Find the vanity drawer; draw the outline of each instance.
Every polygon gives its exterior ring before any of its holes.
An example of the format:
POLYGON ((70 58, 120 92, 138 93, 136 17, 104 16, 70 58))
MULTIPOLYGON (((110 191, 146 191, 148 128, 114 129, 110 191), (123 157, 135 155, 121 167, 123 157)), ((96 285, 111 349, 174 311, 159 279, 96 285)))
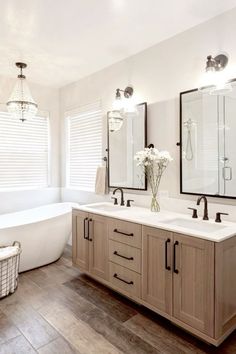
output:
POLYGON ((141 278, 140 274, 139 274, 121 266, 113 263, 109 261, 109 279, 110 283, 111 283, 122 291, 122 290, 132 295, 139 297, 141 297, 141 278))
POLYGON ((122 243, 111 240, 109 240, 109 260, 115 263, 125 267, 138 273, 141 273, 141 250, 137 248, 123 244, 122 243))
POLYGON ((141 248, 142 242, 142 230, 141 225, 129 222, 113 219, 109 219, 108 226, 109 235, 109 239, 110 239, 123 243, 139 248, 141 248))

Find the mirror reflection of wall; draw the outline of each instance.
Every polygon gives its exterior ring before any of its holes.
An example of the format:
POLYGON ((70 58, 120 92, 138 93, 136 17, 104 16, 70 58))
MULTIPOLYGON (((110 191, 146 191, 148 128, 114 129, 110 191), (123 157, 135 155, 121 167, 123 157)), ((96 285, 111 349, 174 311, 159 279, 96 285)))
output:
POLYGON ((121 127, 117 130, 109 129, 109 125, 108 123, 109 158, 109 187, 122 187, 130 189, 146 189, 146 180, 144 175, 140 168, 136 166, 136 162, 134 160, 134 156, 136 152, 142 150, 146 145, 146 116, 147 112, 146 103, 137 106, 137 112, 134 114, 125 114, 121 127))
POLYGON ((196 194, 206 194, 216 196, 221 196, 236 197, 236 157, 234 153, 236 124, 236 87, 226 95, 212 95, 194 90, 181 94, 181 109, 182 113, 181 118, 181 150, 182 173, 181 190, 183 193, 196 194))

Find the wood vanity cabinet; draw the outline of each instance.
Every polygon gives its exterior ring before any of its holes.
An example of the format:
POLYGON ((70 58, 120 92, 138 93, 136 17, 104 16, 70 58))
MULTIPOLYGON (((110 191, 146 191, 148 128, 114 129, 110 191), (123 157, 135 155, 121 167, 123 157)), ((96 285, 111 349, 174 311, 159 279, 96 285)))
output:
POLYGON ((171 272, 172 256, 171 248, 172 242, 172 234, 166 231, 148 227, 143 227, 143 277, 142 296, 143 300, 152 305, 161 312, 171 315, 172 311, 172 270, 171 272))
POLYGON ((214 243, 210 241, 194 237, 191 237, 173 233, 173 279, 172 283, 173 289, 173 317, 210 336, 214 336, 214 243))
POLYGON ((208 342, 218 346, 236 327, 236 236, 221 242, 214 242, 191 236, 184 235, 152 227, 143 226, 135 223, 74 210, 73 215, 73 263, 88 274, 104 284, 159 313, 176 324, 208 342))
POLYGON ((88 226, 87 222, 89 218, 89 214, 85 212, 81 211, 73 211, 72 220, 72 258, 73 264, 77 266, 82 270, 88 270, 89 268, 89 243, 87 239, 86 240, 87 226, 88 226))
POLYGON ((142 296, 145 301, 152 305, 161 312, 165 313, 208 335, 213 335, 214 323, 214 243, 197 238, 173 233, 159 229, 148 227, 143 227, 143 287, 142 296))
POLYGON ((82 270, 86 271, 97 277, 105 279, 109 278, 108 277, 108 237, 107 218, 105 217, 80 211, 74 211, 72 218, 72 224, 73 250, 72 254, 73 262, 76 265, 82 270))

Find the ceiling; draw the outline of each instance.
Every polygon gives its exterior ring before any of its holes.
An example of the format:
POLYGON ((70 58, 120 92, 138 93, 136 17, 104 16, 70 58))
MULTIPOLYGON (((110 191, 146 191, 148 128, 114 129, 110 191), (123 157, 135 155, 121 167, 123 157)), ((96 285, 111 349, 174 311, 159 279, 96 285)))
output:
POLYGON ((30 81, 53 87, 60 87, 79 79, 134 54, 159 42, 211 18, 236 6, 236 0, 214 0, 208 1, 202 0, 115 0, 5 0, 1 2, 0 37, 0 75, 15 77, 18 71, 14 66, 15 61, 24 61, 29 64, 26 73, 30 81))

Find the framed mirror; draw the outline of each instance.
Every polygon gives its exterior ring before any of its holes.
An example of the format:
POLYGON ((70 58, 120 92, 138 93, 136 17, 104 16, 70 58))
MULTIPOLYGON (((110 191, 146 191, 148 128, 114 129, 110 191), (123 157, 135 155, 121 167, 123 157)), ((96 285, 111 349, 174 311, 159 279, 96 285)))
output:
POLYGON ((236 198, 236 156, 235 151, 236 129, 236 87, 233 85, 233 90, 223 95, 211 95, 208 93, 203 93, 196 89, 180 93, 180 188, 181 194, 204 194, 208 196, 212 196, 226 198, 236 198))
POLYGON ((134 155, 139 151, 144 149, 147 144, 147 106, 146 102, 141 104, 137 105, 137 111, 133 114, 126 114, 123 118, 119 115, 115 116, 112 122, 109 114, 114 112, 108 112, 108 117, 107 121, 108 125, 108 184, 110 188, 122 187, 123 188, 137 190, 147 190, 147 180, 141 168, 136 166, 136 161, 134 161, 134 155))

